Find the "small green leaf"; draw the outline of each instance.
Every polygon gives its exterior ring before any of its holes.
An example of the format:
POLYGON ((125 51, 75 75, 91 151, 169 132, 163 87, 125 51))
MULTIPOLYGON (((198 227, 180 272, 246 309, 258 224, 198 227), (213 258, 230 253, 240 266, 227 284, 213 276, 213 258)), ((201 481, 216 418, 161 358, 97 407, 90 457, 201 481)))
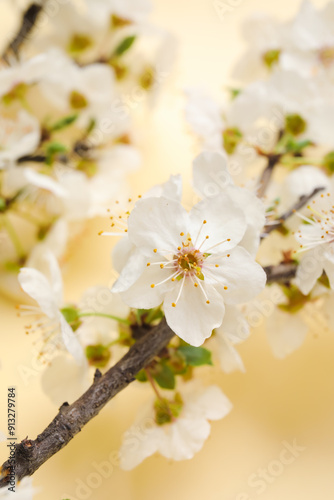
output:
POLYGON ((147 375, 144 369, 142 370, 140 370, 135 377, 139 382, 147 382, 148 378, 147 379, 147 375))
POLYGON ((156 366, 155 369, 154 374, 152 371, 152 374, 155 380, 161 388, 166 389, 173 390, 175 387, 175 377, 173 372, 171 368, 165 363, 162 362, 156 366))
POLYGON ((61 130, 71 125, 77 120, 78 116, 78 114, 74 114, 67 116, 59 120, 52 125, 49 130, 52 131, 52 132, 61 130))
POLYGON ((187 364, 191 366, 212 365, 212 361, 211 357, 212 355, 210 351, 202 347, 196 347, 188 345, 183 345, 178 347, 178 351, 185 357, 187 364))
POLYGON ((293 153, 298 153, 302 152, 303 149, 311 145, 312 145, 312 141, 308 140, 308 139, 300 141, 295 141, 293 137, 289 137, 287 140, 286 145, 286 152, 293 153))
POLYGON ((115 55, 118 57, 122 56, 126 51, 128 51, 135 41, 136 40, 136 36, 134 35, 130 36, 129 36, 122 40, 116 48, 114 52, 114 56, 115 55))

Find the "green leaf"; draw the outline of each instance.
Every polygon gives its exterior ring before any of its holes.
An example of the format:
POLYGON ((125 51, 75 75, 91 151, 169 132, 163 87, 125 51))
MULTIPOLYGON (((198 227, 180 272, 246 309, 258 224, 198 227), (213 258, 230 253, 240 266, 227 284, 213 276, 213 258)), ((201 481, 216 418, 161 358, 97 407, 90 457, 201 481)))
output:
POLYGON ((152 374, 155 380, 161 388, 166 389, 173 390, 175 387, 175 377, 173 372, 171 368, 165 363, 161 363, 155 367, 156 372, 152 374))
POLYGON ((298 153, 302 152, 303 149, 311 145, 312 145, 312 141, 308 140, 308 139, 300 141, 295 141, 293 137, 289 137, 286 144, 286 151, 290 153, 298 153))
POLYGON ((50 127, 50 131, 58 131, 63 129, 71 125, 77 120, 78 116, 78 114, 72 114, 61 119, 56 122, 50 127))
POLYGON ((135 377, 139 382, 147 382, 148 380, 147 375, 144 369, 143 369, 139 371, 135 377))
POLYGON ((178 351, 185 357, 187 364, 191 366, 212 365, 212 361, 211 357, 212 355, 210 351, 202 347, 196 347, 188 345, 183 345, 178 347, 178 351))
POLYGON ((133 36, 129 36, 122 40, 118 46, 116 48, 114 54, 115 55, 119 57, 123 55, 126 51, 128 51, 133 44, 136 39, 136 37, 134 34, 133 36))

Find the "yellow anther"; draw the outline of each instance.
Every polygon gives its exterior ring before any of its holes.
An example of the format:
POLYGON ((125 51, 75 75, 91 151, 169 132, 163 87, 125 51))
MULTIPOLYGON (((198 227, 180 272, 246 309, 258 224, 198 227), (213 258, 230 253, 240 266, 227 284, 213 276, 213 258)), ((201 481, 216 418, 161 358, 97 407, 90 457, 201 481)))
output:
POLYGON ((229 239, 228 237, 227 241, 231 241, 230 237, 229 239))
POLYGON ((220 266, 217 264, 214 266, 217 268, 220 266))
POLYGON ((157 253, 157 249, 152 250, 155 252, 153 253, 157 253))
POLYGON ((184 232, 182 232, 181 231, 180 236, 184 236, 184 232))
POLYGON ((149 261, 147 264, 147 266, 148 268, 151 264, 149 261))
POLYGON ((103 233, 103 231, 101 231, 97 233, 99 234, 97 235, 102 235, 103 233))
POLYGON ((164 268, 164 264, 160 264, 160 267, 161 269, 164 268))
POLYGON ((197 287, 198 287, 198 283, 194 283, 194 286, 197 287))
POLYGON ((204 219, 203 224, 206 224, 208 222, 205 220, 204 219))
POLYGON ((176 307, 176 305, 173 301, 172 306, 172 307, 176 307))
POLYGON ((224 290, 227 290, 229 288, 226 286, 224 286, 224 290))
POLYGON ((151 288, 154 288, 155 286, 155 284, 151 284, 151 288))
POLYGON ((208 304, 210 304, 210 301, 208 300, 205 302, 208 304))
POLYGON ((209 239, 209 235, 208 236, 207 234, 206 239, 209 239))

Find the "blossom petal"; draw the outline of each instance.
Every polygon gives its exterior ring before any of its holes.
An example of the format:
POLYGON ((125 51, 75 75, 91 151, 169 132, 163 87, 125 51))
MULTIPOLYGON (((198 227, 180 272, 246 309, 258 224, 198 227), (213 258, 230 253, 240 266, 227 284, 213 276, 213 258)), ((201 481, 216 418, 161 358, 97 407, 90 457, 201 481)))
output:
POLYGON ((228 304, 236 304, 246 302, 252 299, 264 289, 266 281, 266 275, 262 267, 256 263, 249 253, 243 247, 237 247, 231 251, 230 256, 217 259, 209 259, 212 264, 218 263, 219 267, 209 272, 205 269, 204 274, 207 281, 213 283, 219 281, 223 284, 218 286, 223 296, 224 301, 228 304), (226 291, 222 286, 227 286, 226 291))
POLYGON ((58 317, 58 310, 57 301, 55 297, 51 286, 46 277, 38 270, 30 268, 21 268, 18 278, 20 284, 23 290, 32 298, 37 302, 40 308, 48 317, 53 318, 58 317))
POLYGON ((62 336, 62 339, 67 350, 74 358, 78 364, 84 363, 85 359, 83 349, 81 345, 70 326, 67 322, 63 315, 59 312, 59 319, 62 336))
POLYGON ((159 306, 163 301, 164 294, 171 288, 175 286, 171 279, 160 285, 159 284, 160 282, 173 276, 173 270, 167 269, 160 269, 160 267, 151 265, 148 269, 147 267, 140 277, 130 288, 125 291, 120 293, 122 300, 131 307, 138 308, 148 309, 159 306), (156 285, 153 287, 150 285, 156 285))
POLYGON ((188 224, 188 215, 180 203, 166 198, 149 198, 138 201, 128 220, 128 232, 130 240, 138 247, 152 255, 155 248, 159 253, 164 253, 173 252, 181 245, 182 239, 179 232, 186 232, 188 224))
POLYGON ((166 294, 164 302, 164 309, 167 323, 174 332, 178 336, 191 345, 196 346, 200 346, 207 338, 211 336, 213 329, 221 325, 225 310, 224 304, 221 295, 212 287, 208 287, 203 283, 203 287, 206 293, 207 299, 199 287, 195 288, 190 279, 183 278, 170 292, 166 294), (177 299, 181 286, 183 286, 182 292, 178 300, 177 299), (208 298, 210 304, 205 303, 208 298), (176 302, 176 307, 171 306, 176 302))
POLYGON ((298 313, 291 314, 280 309, 276 309, 267 320, 267 337, 275 358, 282 359, 284 358, 299 348, 304 341, 308 330, 308 328, 301 319, 298 313))
POLYGON ((199 245, 203 240, 204 242, 200 250, 204 252, 216 253, 223 250, 228 250, 235 247, 242 239, 246 230, 246 220, 243 212, 226 193, 222 193, 222 195, 212 198, 202 200, 194 206, 190 213, 190 232, 194 243, 196 240, 199 245), (205 219, 206 223, 202 224, 205 219), (208 240, 205 236, 209 236, 208 240))

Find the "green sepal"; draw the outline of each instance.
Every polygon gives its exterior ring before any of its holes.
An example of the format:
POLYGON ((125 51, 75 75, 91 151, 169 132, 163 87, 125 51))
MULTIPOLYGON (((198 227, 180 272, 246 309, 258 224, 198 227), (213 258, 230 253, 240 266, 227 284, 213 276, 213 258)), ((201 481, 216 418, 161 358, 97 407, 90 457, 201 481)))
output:
POLYGON ((114 52, 114 55, 118 57, 122 56, 124 53, 128 51, 135 41, 136 40, 136 36, 135 35, 131 35, 122 40, 116 48, 114 52))
POLYGON ((281 51, 278 49, 271 49, 264 53, 262 57, 263 59, 264 64, 270 69, 272 69, 273 66, 279 62, 280 55, 281 51))
POLYGON ((241 141, 243 137, 242 133, 238 128, 234 127, 235 128, 228 128, 223 131, 222 135, 224 148, 226 152, 230 155, 234 153, 236 148, 241 141))
POLYGON ((289 114, 291 115, 286 115, 285 120, 285 128, 286 132, 295 136, 302 134, 306 130, 307 126, 307 122, 298 114, 289 114))
POLYGON ((104 368, 108 363, 111 357, 111 353, 108 347, 101 344, 94 345, 88 345, 85 350, 86 356, 90 365, 100 368, 104 368))
POLYGON ((78 114, 71 114, 55 122, 49 129, 52 132, 63 130, 65 128, 66 128, 71 125, 77 120, 78 116, 78 114))
POLYGON ((171 390, 175 389, 175 376, 173 370, 168 366, 166 362, 162 361, 154 367, 151 371, 152 375, 154 379, 161 388, 171 390))
POLYGON ((189 345, 180 345, 177 350, 185 357, 187 365, 194 366, 213 365, 211 357, 212 357, 212 352, 202 347, 196 347, 189 345))

